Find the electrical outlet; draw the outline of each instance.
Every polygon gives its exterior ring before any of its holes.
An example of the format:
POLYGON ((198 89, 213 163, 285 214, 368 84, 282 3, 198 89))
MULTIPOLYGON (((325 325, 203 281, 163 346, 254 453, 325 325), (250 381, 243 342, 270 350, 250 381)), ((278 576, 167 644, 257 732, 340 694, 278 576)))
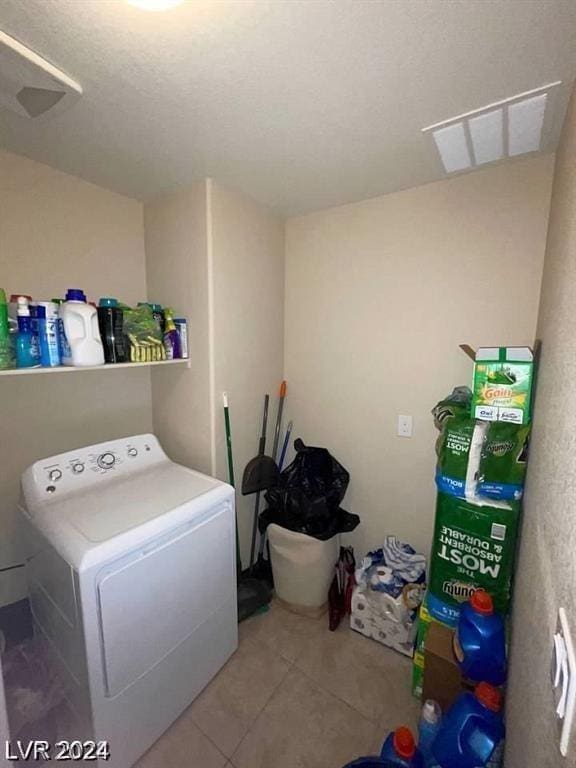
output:
POLYGON ((398 423, 397 434, 399 437, 403 437, 408 438, 412 437, 413 423, 413 419, 411 415, 398 415, 398 423))
POLYGON ((563 756, 567 755, 572 727, 576 708, 576 656, 565 609, 561 607, 559 610, 556 631, 554 637, 554 645, 552 659, 552 683, 554 691, 555 714, 559 725, 560 743, 560 751, 563 756))

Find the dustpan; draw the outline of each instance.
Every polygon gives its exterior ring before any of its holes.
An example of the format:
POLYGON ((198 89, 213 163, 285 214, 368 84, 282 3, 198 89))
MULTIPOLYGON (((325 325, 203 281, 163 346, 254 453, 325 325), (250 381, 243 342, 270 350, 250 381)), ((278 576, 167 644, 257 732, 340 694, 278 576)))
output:
POLYGON ((277 484, 279 475, 279 471, 275 461, 271 457, 264 455, 258 455, 249 461, 244 470, 242 481, 241 491, 243 495, 249 495, 261 491, 267 490, 277 484))
MULTIPOLYGON (((242 621, 255 613, 267 611, 272 595, 272 591, 269 585, 242 573, 242 569, 237 522, 236 524, 236 556, 237 578, 237 598, 238 620, 242 621)), ((234 487, 234 474, 230 420, 227 394, 223 392, 225 426, 227 450, 229 477, 230 484, 234 487)))
POLYGON ((283 404, 286 393, 286 382, 283 381, 280 388, 278 417, 276 425, 272 457, 264 455, 266 436, 266 429, 268 405, 268 396, 266 396, 265 403, 262 433, 259 440, 259 454, 249 461, 244 470, 241 491, 244 496, 270 489, 278 483, 279 475, 279 470, 275 460, 277 452, 278 441, 283 404))

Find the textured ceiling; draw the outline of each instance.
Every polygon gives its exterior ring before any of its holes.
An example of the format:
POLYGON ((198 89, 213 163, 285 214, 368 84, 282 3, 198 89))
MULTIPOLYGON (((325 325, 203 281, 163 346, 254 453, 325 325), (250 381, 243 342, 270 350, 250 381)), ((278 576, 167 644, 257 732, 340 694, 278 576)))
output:
POLYGON ((146 200, 205 176, 213 176, 288 214, 366 198, 428 182, 445 176, 430 136, 420 134, 421 127, 559 78, 565 82, 548 112, 543 150, 555 148, 570 83, 576 75, 576 0, 285 0, 189 1, 166 13, 146 13, 120 0, 0 0, 0 28, 29 46, 81 82, 85 96, 66 113, 37 123, 0 109, 0 145, 125 194, 146 200))

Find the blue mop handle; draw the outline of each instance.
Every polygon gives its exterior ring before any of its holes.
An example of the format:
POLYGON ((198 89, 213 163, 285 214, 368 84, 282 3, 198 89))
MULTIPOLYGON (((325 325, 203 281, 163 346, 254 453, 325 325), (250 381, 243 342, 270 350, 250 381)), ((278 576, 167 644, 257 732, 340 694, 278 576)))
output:
POLYGON ((289 421, 286 432, 280 455, 278 467, 280 472, 282 470, 288 446, 290 437, 292 431, 293 425, 293 421, 289 421))

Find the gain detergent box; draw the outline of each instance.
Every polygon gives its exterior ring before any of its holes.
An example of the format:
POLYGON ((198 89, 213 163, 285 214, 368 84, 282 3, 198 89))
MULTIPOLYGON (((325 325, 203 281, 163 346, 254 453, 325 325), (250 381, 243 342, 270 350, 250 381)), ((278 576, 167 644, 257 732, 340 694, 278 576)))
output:
POLYGON ((492 595, 496 612, 507 614, 510 603, 520 509, 518 502, 495 502, 479 499, 474 503, 452 496, 441 493, 437 495, 436 519, 432 549, 427 601, 427 610, 433 618, 452 627, 457 624, 461 603, 467 601, 475 589, 482 588, 492 595))
POLYGON ((419 609, 418 622, 418 628, 415 649, 413 659, 412 692, 416 698, 421 699, 423 691, 424 661, 425 643, 429 627, 433 620, 428 611, 427 606, 427 597, 425 597, 419 609))
POLYGON ((472 417, 486 421, 503 421, 518 424, 527 424, 530 420, 530 409, 533 374, 533 351, 527 347, 486 347, 477 349, 474 370, 473 395, 471 413, 472 417))

